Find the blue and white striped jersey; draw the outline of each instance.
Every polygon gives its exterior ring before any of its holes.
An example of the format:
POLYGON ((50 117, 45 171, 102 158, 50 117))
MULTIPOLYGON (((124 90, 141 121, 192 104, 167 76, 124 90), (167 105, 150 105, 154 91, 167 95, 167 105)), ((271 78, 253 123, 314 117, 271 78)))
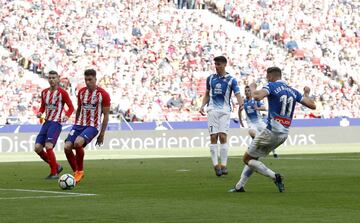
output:
POLYGON ((287 133, 292 121, 294 110, 296 103, 302 101, 302 96, 297 90, 292 88, 287 85, 284 81, 279 80, 275 82, 270 82, 262 88, 269 93, 268 97, 269 107, 267 127, 268 129, 276 132, 280 132, 287 133))
POLYGON ((208 105, 208 110, 221 110, 225 112, 231 112, 231 93, 237 94, 241 92, 236 79, 227 73, 225 76, 221 76, 217 74, 213 74, 208 77, 206 83, 206 88, 209 92, 210 98, 208 105))
POLYGON ((244 108, 246 115, 248 123, 254 123, 254 124, 259 122, 262 121, 262 117, 261 116, 260 111, 255 110, 255 106, 257 107, 261 107, 264 105, 263 102, 254 100, 253 98, 249 100, 245 99, 244 102, 244 108))

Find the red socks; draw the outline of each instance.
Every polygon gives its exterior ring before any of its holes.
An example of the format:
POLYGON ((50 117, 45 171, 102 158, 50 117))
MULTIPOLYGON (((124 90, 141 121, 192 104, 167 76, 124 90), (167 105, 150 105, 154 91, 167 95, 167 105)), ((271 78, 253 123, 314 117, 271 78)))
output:
POLYGON ((83 171, 83 167, 84 155, 84 148, 82 147, 77 147, 75 148, 76 152, 76 156, 77 170, 79 171, 83 171))
POLYGON ((56 175, 57 173, 57 168, 58 164, 57 164, 55 155, 52 148, 47 148, 46 151, 48 158, 49 164, 51 169, 51 173, 52 175, 56 175))
POLYGON ((75 156, 73 152, 71 151, 73 150, 65 150, 65 154, 70 165, 73 171, 73 172, 77 171, 77 164, 75 156))
POLYGON ((42 150, 43 151, 41 151, 38 153, 37 153, 44 162, 49 163, 49 159, 47 153, 46 152, 42 150))

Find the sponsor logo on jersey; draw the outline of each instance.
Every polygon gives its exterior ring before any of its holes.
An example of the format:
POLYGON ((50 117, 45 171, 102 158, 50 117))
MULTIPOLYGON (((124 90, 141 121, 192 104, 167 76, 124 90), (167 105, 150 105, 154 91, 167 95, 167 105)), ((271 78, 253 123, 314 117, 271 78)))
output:
POLYGON ((283 126, 288 128, 291 124, 291 119, 286 118, 278 116, 275 116, 274 119, 276 121, 283 125, 283 126))

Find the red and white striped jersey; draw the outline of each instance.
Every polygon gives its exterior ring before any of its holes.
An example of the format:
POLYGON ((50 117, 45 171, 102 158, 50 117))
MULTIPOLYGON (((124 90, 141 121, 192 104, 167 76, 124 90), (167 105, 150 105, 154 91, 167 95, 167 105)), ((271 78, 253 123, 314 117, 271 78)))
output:
POLYGON ((102 88, 98 86, 93 92, 85 87, 80 89, 78 93, 78 110, 81 106, 80 114, 76 118, 75 125, 88 126, 92 126, 98 129, 101 127, 101 117, 103 112, 102 109, 104 107, 110 107, 110 97, 108 93, 102 88))
POLYGON ((70 98, 68 94, 65 90, 60 87, 58 87, 55 91, 51 91, 49 87, 45 89, 41 92, 41 106, 39 110, 40 114, 45 112, 46 116, 45 115, 45 120, 58 122, 61 123, 62 111, 65 103, 68 107, 68 110, 64 112, 67 117, 70 117, 74 110, 74 108, 70 98))

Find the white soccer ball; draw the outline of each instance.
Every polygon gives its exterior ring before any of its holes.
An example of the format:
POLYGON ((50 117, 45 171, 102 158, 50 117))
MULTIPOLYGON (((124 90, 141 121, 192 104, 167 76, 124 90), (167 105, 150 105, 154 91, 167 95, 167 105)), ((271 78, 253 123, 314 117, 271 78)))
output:
POLYGON ((75 178, 70 174, 64 174, 59 178, 58 183, 60 188, 64 190, 69 190, 75 187, 76 183, 75 178))

